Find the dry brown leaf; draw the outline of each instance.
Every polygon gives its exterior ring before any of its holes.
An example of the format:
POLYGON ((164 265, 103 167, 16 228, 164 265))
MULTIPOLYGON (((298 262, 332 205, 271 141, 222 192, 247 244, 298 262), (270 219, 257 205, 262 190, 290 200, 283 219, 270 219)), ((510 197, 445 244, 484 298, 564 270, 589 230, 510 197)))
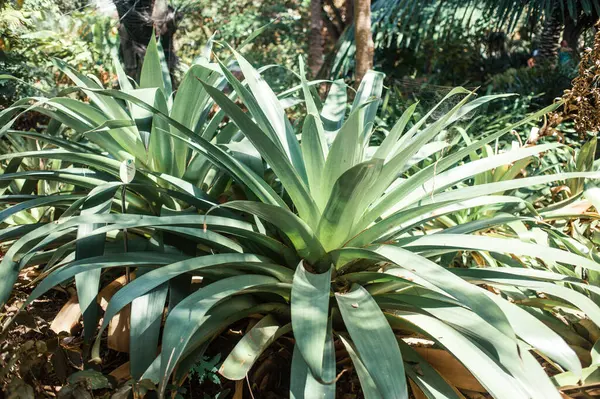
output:
POLYGON ((69 300, 61 309, 53 320, 50 326, 51 330, 58 334, 63 331, 70 333, 77 326, 82 315, 77 296, 73 295, 69 300))
POLYGON ((448 381, 453 385, 461 389, 465 389, 478 392, 486 392, 485 388, 481 385, 477 379, 469 372, 467 368, 448 352, 440 349, 427 348, 423 347, 414 347, 413 349, 416 351, 427 361, 448 381))

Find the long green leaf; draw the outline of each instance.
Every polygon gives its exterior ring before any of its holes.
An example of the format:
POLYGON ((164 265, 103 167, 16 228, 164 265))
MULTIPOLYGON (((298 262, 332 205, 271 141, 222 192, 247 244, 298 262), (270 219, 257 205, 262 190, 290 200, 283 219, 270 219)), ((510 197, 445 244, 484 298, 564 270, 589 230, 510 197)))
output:
POLYGON ((349 332, 351 337, 366 368, 369 372, 384 399, 408 399, 407 385, 401 353, 392 330, 378 305, 363 287, 355 285, 352 290, 344 294, 336 294, 336 299, 345 325, 349 332))
POLYGON ((327 272, 320 274, 309 273, 301 261, 295 273, 292 285, 291 300, 292 324, 297 347, 316 380, 324 380, 322 366, 326 340, 331 278, 331 269, 327 272))

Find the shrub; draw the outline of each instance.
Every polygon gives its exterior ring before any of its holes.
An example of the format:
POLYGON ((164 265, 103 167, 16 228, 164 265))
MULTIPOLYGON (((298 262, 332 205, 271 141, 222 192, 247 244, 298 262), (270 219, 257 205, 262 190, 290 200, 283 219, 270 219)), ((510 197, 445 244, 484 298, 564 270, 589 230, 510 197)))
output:
POLYGON ((433 397, 458 398, 457 387, 429 362, 427 353, 444 350, 470 370, 480 387, 496 398, 560 398, 557 389, 536 360, 539 354, 558 370, 581 376, 583 366, 571 345, 566 320, 574 325, 587 318, 600 326, 600 311, 593 299, 599 292, 583 278, 600 270, 596 252, 576 245, 550 223, 568 203, 537 210, 519 194, 522 188, 545 187, 552 182, 599 178, 599 174, 583 167, 573 172, 542 172, 517 179, 524 164, 561 146, 556 143, 493 150, 489 144, 557 107, 552 106, 491 133, 472 138, 456 136, 451 143, 436 139, 469 113, 503 95, 475 97, 473 92, 457 87, 426 114, 414 121, 415 105, 407 108, 383 139, 370 146, 382 91, 382 73, 368 72, 349 108, 344 81, 334 81, 324 102, 305 79, 304 66, 300 59, 299 85, 277 96, 245 58, 233 50, 233 60, 211 62, 205 57, 189 69, 172 101, 171 84, 161 61, 159 44, 151 41, 138 87, 133 87, 120 71, 122 90, 109 90, 58 62, 91 103, 64 97, 23 99, 0 114, 4 135, 45 142, 43 150, 2 154, 4 203, 17 203, 0 212, 4 225, 0 238, 10 246, 0 265, 0 302, 6 302, 21 268, 45 264, 45 272, 24 306, 57 285, 74 278, 84 316, 85 338, 96 338, 92 354, 98 358, 102 333, 115 314, 131 305, 130 352, 132 378, 157 382, 163 395, 170 379, 181 385, 191 367, 223 329, 251 315, 262 315, 224 360, 219 372, 228 379, 241 380, 275 340, 290 333, 294 336, 290 391, 292 397, 335 397, 337 341, 352 360, 366 398, 407 398, 409 389, 433 397), (111 298, 98 333, 96 300, 102 271, 134 268, 137 276, 111 298), (32 110, 47 114, 55 121, 54 130, 43 134, 10 131, 10 124, 20 112, 32 110), (302 120, 293 124, 286 115, 287 95, 300 92, 306 110, 302 120), (7 224, 7 218, 38 207, 54 210, 29 224, 7 224), (131 184, 118 182, 120 162, 133 159, 138 171, 131 184), (455 97, 460 100, 432 122, 431 114, 455 97), (23 159, 45 159, 44 168, 25 168, 23 159), (228 69, 234 59, 245 78, 241 82, 228 69), (50 185, 55 189, 40 193, 29 180, 50 185), (120 189, 127 202, 127 215, 115 196, 120 189), (432 352, 417 349, 414 341, 431 345, 432 352), (116 232, 127 230, 125 250, 116 232), (192 277, 202 277, 201 288, 192 288, 192 277), (164 308, 167 315, 158 352, 164 308), (478 216, 460 218, 469 209, 478 216), (232 90, 228 96, 221 89, 227 84, 232 90))

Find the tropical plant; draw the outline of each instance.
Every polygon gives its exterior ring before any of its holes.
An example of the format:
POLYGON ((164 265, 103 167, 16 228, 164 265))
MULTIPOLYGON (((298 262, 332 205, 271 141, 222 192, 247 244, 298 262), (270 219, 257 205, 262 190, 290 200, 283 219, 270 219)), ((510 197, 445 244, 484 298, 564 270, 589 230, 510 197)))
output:
POLYGON ((75 278, 87 339, 97 332, 95 303, 102 271, 134 268, 137 276, 115 294, 109 302, 91 354, 99 360, 101 338, 112 317, 131 305, 130 368, 134 380, 149 379, 159 384, 162 396, 171 380, 179 385, 219 332, 249 315, 262 315, 227 356, 218 372, 228 379, 242 380, 274 341, 293 332, 294 342, 290 389, 291 397, 335 397, 337 341, 350 357, 366 398, 408 398, 409 389, 431 398, 461 398, 460 385, 447 381, 416 342, 459 360, 477 380, 475 386, 497 398, 560 398, 558 391, 535 357, 540 356, 557 372, 581 377, 583 371, 577 352, 597 357, 597 346, 573 333, 567 323, 600 324, 597 284, 588 278, 600 271, 596 249, 578 246, 552 226, 552 219, 565 220, 560 202, 547 214, 541 214, 518 193, 521 188, 544 187, 553 182, 600 178, 588 163, 573 172, 544 173, 516 179, 518 166, 561 146, 556 142, 479 155, 492 142, 557 108, 556 104, 499 130, 453 146, 437 138, 475 109, 506 95, 475 97, 475 93, 457 87, 421 118, 413 118, 415 106, 408 107, 382 140, 372 140, 383 86, 382 73, 367 72, 349 108, 345 83, 335 80, 323 102, 306 80, 303 60, 298 64, 300 84, 277 96, 242 54, 231 50, 245 80, 239 81, 224 62, 205 59, 190 68, 173 100, 160 45, 152 39, 137 89, 123 77, 121 90, 110 90, 58 63, 92 103, 65 97, 23 99, 0 114, 3 135, 46 142, 44 150, 3 154, 3 203, 17 203, 0 212, 2 219, 39 206, 54 209, 54 218, 43 217, 28 224, 4 226, 0 238, 9 248, 0 264, 0 302, 6 303, 20 269, 32 265, 46 265, 24 307, 56 285, 75 278), (33 110, 44 113, 56 121, 46 134, 10 131, 10 124, 18 113, 33 110), (448 228, 428 227, 448 215, 475 207, 504 210, 448 228), (302 122, 293 124, 286 115, 287 95, 301 90, 305 112, 302 122), (134 159, 138 172, 131 183, 118 182, 120 162, 134 159), (58 183, 52 195, 36 195, 31 181, 58 183), (47 159, 47 169, 22 167, 22 159, 47 159), (128 204, 127 215, 114 197, 120 188, 128 204), (451 109, 432 120, 435 111, 457 98, 451 109), (159 351, 159 338, 165 306, 168 310, 159 351), (202 277, 202 286, 192 290, 192 277, 202 277), (478 263, 455 262, 457 254, 478 263), (228 96, 221 89, 225 81, 233 91, 228 96), (58 137, 64 125, 68 139, 58 137))
MULTIPOLYGON (((543 21, 543 26, 539 36, 539 58, 545 58, 548 63, 555 64, 560 36, 563 32, 563 38, 576 53, 581 34, 592 27, 600 15, 600 2, 596 0, 526 0, 447 1, 425 0, 414 1, 406 0, 381 0, 372 2, 373 38, 376 50, 386 53, 387 49, 407 49, 416 52, 422 49, 422 44, 427 41, 434 41, 437 45, 433 50, 459 34, 459 37, 474 28, 478 22, 486 26, 488 35, 503 31, 510 32, 519 25, 535 25, 535 21, 543 21)), ((350 25, 337 42, 335 59, 331 66, 331 74, 336 77, 345 76, 354 68, 352 63, 356 50, 353 29, 350 25)))

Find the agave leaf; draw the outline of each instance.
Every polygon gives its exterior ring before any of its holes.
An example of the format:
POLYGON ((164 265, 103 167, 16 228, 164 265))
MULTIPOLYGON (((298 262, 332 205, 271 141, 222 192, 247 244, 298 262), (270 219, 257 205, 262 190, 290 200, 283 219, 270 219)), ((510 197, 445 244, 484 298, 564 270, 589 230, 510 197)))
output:
POLYGON ((339 247, 351 237, 354 235, 353 225, 361 212, 360 206, 363 199, 368 193, 380 176, 383 166, 383 161, 378 159, 361 163, 349 169, 340 176, 332 189, 331 194, 318 226, 317 234, 324 247, 328 251, 339 247))
POLYGON ((407 321, 422 331, 430 335, 433 340, 441 344, 470 370, 473 375, 486 389, 490 394, 499 399, 520 398, 529 398, 529 395, 514 378, 496 363, 491 356, 464 336, 449 326, 433 317, 427 315, 401 312, 397 312, 396 316, 387 316, 390 321, 394 326, 394 318, 399 318, 407 321))
POLYGON ((291 331, 291 325, 281 326, 273 316, 268 315, 264 317, 249 330, 235 346, 223 363, 219 369, 219 373, 230 380, 242 380, 248 373, 265 349, 280 336, 291 331))
POLYGON ((353 289, 345 294, 336 293, 336 299, 345 325, 348 330, 360 357, 380 392, 383 398, 403 398, 408 399, 408 393, 402 357, 392 329, 375 301, 363 287, 354 284, 353 289))
POLYGON ((360 358, 356 350, 352 344, 344 335, 340 334, 339 337, 349 354, 358 376, 365 399, 381 399, 382 397, 372 377, 360 358))
POLYGON ((314 115, 310 114, 305 117, 302 132, 302 140, 301 147, 306 167, 310 192, 322 212, 327 199, 323 197, 324 191, 322 187, 322 182, 321 178, 325 165, 324 149, 323 144, 320 139, 324 134, 322 130, 322 126, 319 126, 317 120, 314 115))
POLYGON ((335 349, 332 337, 332 325, 331 318, 327 326, 327 331, 324 349, 322 356, 323 360, 322 369, 324 382, 330 382, 325 384, 319 381, 312 375, 311 370, 302 355, 297 344, 294 347, 292 359, 292 365, 290 387, 290 398, 296 399, 317 397, 326 399, 331 398, 335 398, 336 386, 335 382, 336 378, 336 372, 335 349))
POLYGON ((466 209, 482 206, 499 204, 511 204, 524 203, 523 200, 517 197, 488 195, 463 201, 454 201, 436 202, 421 206, 403 209, 374 224, 349 241, 347 245, 358 247, 371 243, 388 241, 391 236, 400 234, 417 225, 421 225, 440 216, 460 211, 466 209))
POLYGON ((382 143, 378 146, 376 151, 373 157, 386 160, 388 156, 391 152, 395 143, 397 142, 404 131, 406 126, 413 114, 418 104, 417 102, 408 107, 394 125, 391 130, 382 143))
POLYGON ((385 74, 371 70, 369 69, 361 81, 355 97, 350 111, 351 113, 366 104, 366 108, 364 112, 364 118, 362 122, 360 137, 361 142, 365 146, 367 145, 371 130, 374 125, 378 107, 381 101, 381 96, 383 89, 383 82, 385 74))
MULTIPOLYGON (((121 105, 113 98, 97 95, 94 90, 101 89, 101 87, 87 77, 73 70, 61 61, 54 59, 53 61, 57 67, 74 81, 77 85, 83 89, 90 98, 100 109, 103 112, 112 119, 117 120, 123 120, 130 119, 128 115, 121 105)), ((146 157, 145 149, 138 131, 133 127, 128 128, 116 129, 110 132, 111 137, 122 146, 124 150, 132 155, 141 162, 146 163, 146 157)))
POLYGON ((277 97, 262 77, 243 56, 236 51, 232 49, 234 55, 246 80, 248 86, 268 119, 276 134, 287 158, 297 173, 303 183, 307 182, 306 174, 299 144, 292 127, 277 97))
POLYGON ((401 339, 397 339, 398 343, 402 353, 405 363, 405 370, 407 374, 425 394, 428 398, 439 399, 461 399, 448 383, 424 358, 401 339))
POLYGON ((229 70, 223 63, 219 62, 222 72, 229 83, 233 88, 237 96, 241 99, 248 109, 249 112, 263 132, 267 135, 280 150, 285 153, 285 150, 279 139, 275 130, 261 106, 250 90, 245 87, 229 70))
POLYGON ((329 92, 327 96, 320 115, 324 128, 328 132, 334 132, 340 129, 343 124, 347 101, 347 96, 346 92, 347 88, 346 84, 342 78, 334 81, 330 88, 329 92))
POLYGON ((277 280, 272 277, 248 274, 224 279, 203 287, 180 302, 169 314, 165 324, 161 354, 161 375, 160 392, 164 393, 167 381, 182 355, 185 347, 193 334, 207 319, 206 315, 209 309, 221 301, 245 289, 276 282, 277 280))
POLYGON ((160 41, 157 42, 156 36, 153 32, 146 50, 140 76, 140 88, 150 88, 155 87, 161 89, 165 97, 170 97, 172 90, 172 85, 169 70, 160 41))
MULTIPOLYGON (((3 210, 0 210, 0 223, 7 219, 9 217, 20 212, 38 207, 55 206, 55 207, 62 206, 80 199, 85 198, 85 196, 78 194, 54 194, 56 195, 41 196, 35 197, 26 201, 23 201, 17 204, 3 210)), ((6 201, 10 202, 12 196, 0 196, 0 202, 6 201)))
POLYGON ((247 201, 231 201, 220 206, 230 208, 251 213, 271 223, 283 231, 285 235, 289 238, 299 255, 311 263, 315 263, 325 255, 323 247, 314 234, 304 221, 289 211, 273 205, 247 201))
POLYGON ((296 346, 304 361, 311 371, 314 379, 324 381, 323 360, 326 342, 331 278, 331 269, 325 273, 317 274, 311 273, 306 270, 301 261, 295 273, 292 285, 291 299, 292 325, 296 342, 296 346))
MULTIPOLYGON (((168 291, 168 284, 163 284, 136 298, 132 301, 130 319, 130 373, 133 378, 138 380, 155 359, 158 349, 161 324, 168 291)), ((137 276, 142 275, 143 269, 137 269, 137 276)))
POLYGON ((412 251, 442 249, 445 251, 462 250, 474 250, 489 251, 501 253, 512 253, 516 255, 522 255, 546 259, 556 262, 560 262, 599 271, 600 265, 594 261, 576 254, 555 248, 529 243, 516 239, 469 235, 456 234, 442 234, 444 235, 424 236, 402 246, 412 251))
POLYGON ((321 187, 323 190, 322 198, 329 199, 331 191, 335 183, 342 174, 360 162, 362 155, 362 147, 360 139, 362 121, 364 116, 365 108, 361 107, 352 112, 335 137, 328 154, 322 174, 322 182, 321 187))
POLYGON ((513 330, 504 314, 496 304, 485 295, 481 289, 454 275, 446 269, 441 267, 425 258, 400 248, 389 245, 382 245, 366 249, 359 249, 351 248, 338 250, 337 254, 350 253, 356 258, 361 258, 386 261, 394 263, 406 269, 429 282, 465 304, 477 314, 512 340, 516 351, 516 338, 513 330))
POLYGON ((317 222, 319 213, 317 207, 309 193, 307 188, 300 175, 285 156, 256 124, 236 105, 218 90, 209 86, 204 84, 205 88, 218 105, 227 113, 247 137, 259 151, 276 173, 298 210, 299 215, 306 221, 309 226, 315 226, 317 222))
MULTIPOLYGON (((83 315, 84 329, 84 338, 86 342, 89 342, 98 324, 98 306, 96 300, 98 295, 101 269, 87 271, 75 275, 75 283, 77 291, 78 301, 83 315)), ((77 239, 75 260, 79 260, 102 255, 104 253, 105 235, 97 235, 89 236, 89 233, 100 225, 89 223, 91 224, 79 224, 77 232, 77 239)), ((101 213, 109 213, 114 196, 119 186, 111 186, 109 190, 104 190, 102 186, 97 187, 91 191, 89 196, 83 204, 81 214, 83 216, 101 213), (93 195, 98 191, 100 195, 93 195)))
MULTIPOLYGON (((199 78, 212 84, 217 84, 223 77, 214 69, 210 68, 206 65, 193 65, 186 73, 183 78, 179 87, 173 103, 171 117, 185 127, 198 134, 197 126, 202 125, 203 119, 207 116, 212 100, 201 84, 199 78)), ((188 150, 184 142, 180 140, 174 140, 172 149, 175 154, 175 175, 180 178, 186 170, 188 159, 188 150)), ((171 133, 179 137, 184 136, 190 136, 187 132, 183 131, 170 122, 171 128, 171 133)), ((207 138, 204 134, 202 131, 202 137, 207 138)))
POLYGON ((520 352, 510 339, 472 312, 460 306, 450 306, 446 303, 438 303, 430 299, 425 300, 418 296, 400 295, 401 300, 412 304, 451 326, 458 332, 472 339, 496 361, 521 383, 524 389, 528 391, 532 398, 544 398, 557 397, 557 393, 548 377, 538 363, 534 364, 526 363, 522 360, 523 347, 520 352))
POLYGON ((39 180, 58 181, 69 184, 82 186, 90 189, 103 184, 107 182, 108 176, 86 169, 80 169, 70 168, 66 169, 53 171, 26 171, 0 175, 0 181, 11 181, 16 179, 35 180, 39 180))
MULTIPOLYGON (((558 107, 554 104, 526 117, 522 120, 482 139, 441 159, 441 160, 423 169, 404 182, 402 189, 408 191, 408 187, 414 189, 437 173, 441 173, 461 160, 477 149, 482 147, 524 124, 537 119, 558 107)), ((390 201, 379 200, 377 204, 373 205, 370 210, 366 212, 358 226, 363 228, 368 226, 374 220, 381 216, 390 207, 398 204, 390 199, 390 201)), ((475 189, 480 186, 473 186, 475 187, 464 188, 452 194, 455 195, 465 190, 475 189)), ((492 194, 506 190, 487 191, 480 195, 492 194)), ((382 187, 386 190, 390 184, 386 184, 382 187)), ((410 130, 401 140, 410 135, 410 130)), ((414 146, 416 152, 421 146, 414 146)), ((471 197, 463 196, 462 198, 466 199, 471 197)), ((518 179, 517 183, 524 179, 518 179)), ((471 196, 476 198, 477 195, 471 196)))

